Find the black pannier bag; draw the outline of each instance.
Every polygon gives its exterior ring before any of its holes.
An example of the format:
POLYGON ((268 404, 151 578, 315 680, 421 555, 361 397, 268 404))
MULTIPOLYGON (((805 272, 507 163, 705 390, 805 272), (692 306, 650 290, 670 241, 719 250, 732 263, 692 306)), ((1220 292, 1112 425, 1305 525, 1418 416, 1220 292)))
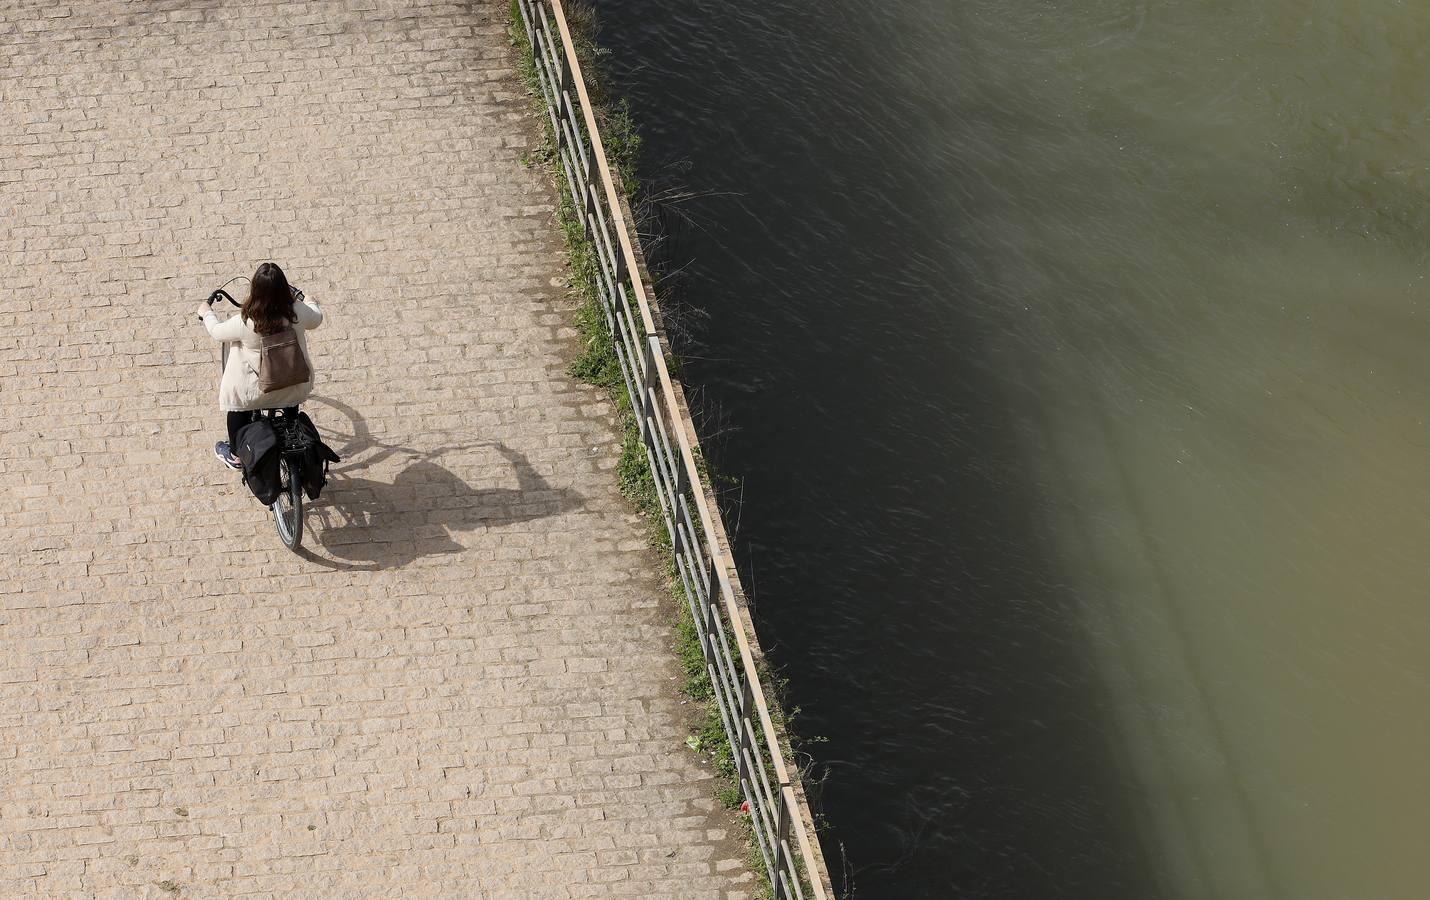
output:
POLYGON ((308 446, 305 452, 303 464, 303 488, 309 500, 317 500, 327 481, 328 464, 340 462, 340 457, 321 440, 318 430, 308 415, 300 411, 297 417, 297 426, 308 439, 308 446))
POLYGON ((270 506, 275 502, 281 490, 280 460, 281 456, 278 436, 272 424, 265 418, 260 418, 240 428, 236 434, 238 445, 234 450, 242 463, 244 482, 263 505, 270 506))

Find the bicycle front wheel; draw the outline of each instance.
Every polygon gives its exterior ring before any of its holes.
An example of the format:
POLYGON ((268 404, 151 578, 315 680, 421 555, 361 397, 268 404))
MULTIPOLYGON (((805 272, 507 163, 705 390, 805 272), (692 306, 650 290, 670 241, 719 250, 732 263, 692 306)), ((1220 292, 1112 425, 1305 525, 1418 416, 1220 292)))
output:
POLYGON ((276 528, 281 541, 288 549, 296 551, 301 544, 303 525, 302 460, 287 456, 282 459, 282 489, 272 508, 274 515, 276 528))

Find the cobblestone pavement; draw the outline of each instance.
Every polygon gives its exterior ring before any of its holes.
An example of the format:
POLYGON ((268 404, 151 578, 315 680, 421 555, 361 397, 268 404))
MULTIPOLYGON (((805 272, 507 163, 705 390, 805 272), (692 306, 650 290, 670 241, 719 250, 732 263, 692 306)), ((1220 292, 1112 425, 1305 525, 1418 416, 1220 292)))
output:
POLYGON ((683 744, 688 724, 677 694, 669 607, 639 521, 615 491, 616 440, 610 403, 564 373, 575 348, 548 178, 520 162, 538 138, 507 42, 505 2, 174 0, 0 1, 0 656, 0 898, 32 894, 114 897, 739 897, 754 891, 734 822, 714 800, 710 773, 683 744), (308 556, 283 551, 263 509, 210 454, 223 422, 216 409, 217 349, 195 321, 194 307, 214 287, 270 258, 325 307, 329 322, 311 337, 321 384, 309 410, 345 459, 309 519, 308 556))

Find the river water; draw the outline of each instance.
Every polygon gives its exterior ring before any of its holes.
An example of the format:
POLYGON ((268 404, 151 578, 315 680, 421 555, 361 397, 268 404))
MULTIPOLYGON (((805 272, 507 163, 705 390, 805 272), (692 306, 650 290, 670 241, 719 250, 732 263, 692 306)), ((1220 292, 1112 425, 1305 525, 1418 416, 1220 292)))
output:
POLYGON ((646 134, 646 182, 664 195, 662 260, 684 267, 665 282, 687 328, 685 376, 706 411, 707 446, 719 469, 737 478, 738 556, 767 647, 785 670, 816 767, 831 870, 858 897, 1414 900, 1430 896, 1430 668, 1429 511, 1430 308, 1426 284, 1430 123, 1430 5, 1386 0, 1094 0, 1068 5, 1035 0, 600 0, 608 66, 646 134))

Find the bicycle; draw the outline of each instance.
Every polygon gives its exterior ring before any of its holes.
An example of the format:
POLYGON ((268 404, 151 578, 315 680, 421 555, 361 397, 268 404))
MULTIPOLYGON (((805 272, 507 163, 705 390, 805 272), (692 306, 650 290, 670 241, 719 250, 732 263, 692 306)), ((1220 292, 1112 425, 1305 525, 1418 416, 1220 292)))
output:
MULTIPOLYGON (((300 548, 303 532, 304 500, 303 489, 305 460, 312 443, 310 436, 299 425, 297 417, 298 407, 291 407, 292 414, 286 409, 280 408, 257 410, 258 414, 268 420, 278 438, 280 489, 278 496, 268 508, 273 512, 276 530, 284 546, 295 552, 300 548)), ((212 292, 206 300, 208 307, 221 300, 226 300, 234 307, 242 306, 224 289, 235 280, 249 280, 242 275, 212 292)), ((226 342, 221 345, 220 375, 225 371, 231 344, 226 342)), ((303 299, 302 292, 294 288, 295 302, 303 299)))

